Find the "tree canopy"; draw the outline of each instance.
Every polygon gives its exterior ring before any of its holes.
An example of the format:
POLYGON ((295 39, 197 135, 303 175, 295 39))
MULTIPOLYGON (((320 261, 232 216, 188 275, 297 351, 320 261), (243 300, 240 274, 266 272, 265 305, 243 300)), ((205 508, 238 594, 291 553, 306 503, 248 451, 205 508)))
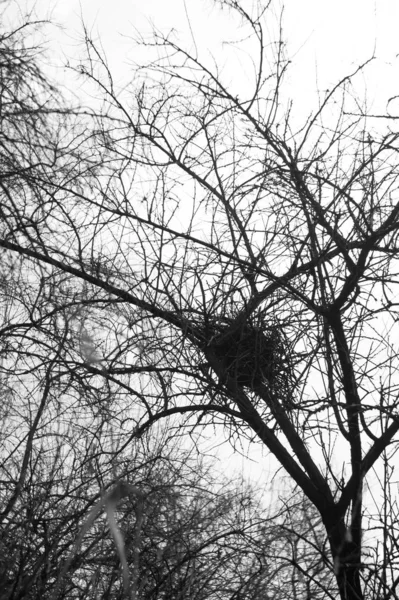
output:
POLYGON ((102 100, 86 108, 67 105, 43 73, 34 50, 23 44, 23 28, 1 34, 1 100, 0 165, 2 276, 1 374, 4 418, 5 520, 18 505, 32 465, 41 453, 56 452, 58 436, 76 438, 76 426, 92 431, 101 451, 116 461, 160 421, 169 417, 176 437, 206 428, 224 428, 234 445, 244 439, 260 443, 271 452, 320 517, 330 546, 322 552, 325 567, 309 578, 328 597, 338 597, 323 584, 326 571, 335 576, 340 599, 397 598, 396 488, 392 478, 397 449, 398 420, 396 259, 399 250, 398 141, 395 118, 388 114, 374 120, 355 95, 354 81, 368 65, 362 65, 322 95, 303 123, 294 119, 284 87, 289 65, 282 38, 267 39, 264 26, 271 3, 249 11, 245 2, 226 0, 219 3, 240 17, 244 35, 251 35, 257 48, 254 82, 239 93, 222 69, 180 46, 175 37, 155 33, 151 41, 140 40, 156 53, 156 59, 137 69, 130 87, 119 90, 102 52, 86 32, 86 56, 78 67, 79 75, 102 100))

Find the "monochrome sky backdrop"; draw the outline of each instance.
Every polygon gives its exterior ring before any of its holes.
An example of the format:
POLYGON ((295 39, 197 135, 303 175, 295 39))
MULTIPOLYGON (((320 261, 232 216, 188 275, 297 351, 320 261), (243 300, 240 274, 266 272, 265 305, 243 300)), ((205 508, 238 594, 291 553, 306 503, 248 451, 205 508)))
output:
MULTIPOLYGON (((245 87, 253 84, 253 61, 258 58, 252 54, 250 43, 234 44, 242 41, 244 34, 239 21, 225 9, 221 11, 213 0, 82 0, 54 1, 38 0, 34 5, 35 15, 40 18, 47 18, 57 25, 47 27, 49 55, 48 67, 53 77, 64 84, 67 94, 72 93, 85 104, 95 103, 98 99, 90 96, 90 88, 78 86, 76 77, 68 65, 75 67, 84 53, 84 26, 90 37, 101 47, 117 85, 121 87, 131 82, 136 64, 145 64, 151 56, 150 51, 133 44, 132 40, 141 36, 149 40, 154 28, 165 34, 172 31, 181 45, 200 57, 211 66, 216 63, 238 94, 245 96, 245 87)), ((268 34, 271 42, 278 39, 280 24, 282 28, 282 37, 286 42, 285 54, 292 62, 285 85, 286 101, 292 98, 295 122, 302 125, 310 110, 317 107, 318 95, 322 96, 342 78, 354 72, 359 65, 375 56, 365 71, 354 80, 355 92, 360 99, 367 99, 368 111, 377 115, 386 111, 387 103, 390 114, 399 116, 399 100, 394 98, 399 78, 399 40, 396 29, 399 15, 398 3, 393 0, 339 0, 333 3, 317 0, 274 2, 274 17, 270 22, 268 34)), ((232 458, 230 465, 245 465, 245 472, 265 481, 265 474, 273 471, 274 459, 262 456, 262 447, 257 458, 252 447, 251 460, 260 459, 260 466, 232 458)), ((25 6, 21 3, 4 9, 10 21, 18 11, 23 12, 25 6)), ((211 437, 203 448, 212 451, 219 442, 211 437)), ((248 0, 246 4, 249 12, 255 2, 248 0)), ((225 454, 232 455, 231 448, 222 451, 225 460, 225 454)), ((30 8, 30 2, 26 2, 25 8, 30 8)), ((378 127, 378 119, 372 125, 378 127)))
MULTIPOLYGON (((369 102, 379 108, 394 93, 398 72, 399 44, 396 27, 399 16, 399 5, 393 0, 358 0, 329 2, 314 0, 274 2, 276 21, 282 16, 283 37, 287 42, 286 52, 293 62, 289 77, 292 93, 296 105, 309 109, 309 101, 313 101, 316 90, 323 91, 354 70, 357 66, 375 55, 378 60, 371 66, 359 87, 364 86, 369 102)), ((117 0, 71 0, 67 2, 39 0, 34 4, 39 15, 47 14, 65 30, 58 35, 58 51, 68 59, 79 56, 83 20, 92 38, 100 40, 112 70, 122 79, 126 77, 126 62, 131 61, 139 62, 146 58, 132 48, 131 39, 139 32, 144 35, 150 33, 153 26, 165 33, 174 30, 181 41, 187 43, 190 50, 196 45, 199 52, 210 51, 219 64, 231 69, 233 65, 223 64, 228 52, 222 46, 223 41, 237 41, 242 39, 238 21, 227 15, 227 10, 220 11, 213 0, 117 0)), ((236 79, 241 69, 249 71, 248 57, 237 51, 233 74, 236 79)), ((276 22, 270 24, 271 40, 276 32, 276 22)), ((250 11, 256 0, 247 0, 246 5, 250 11)))

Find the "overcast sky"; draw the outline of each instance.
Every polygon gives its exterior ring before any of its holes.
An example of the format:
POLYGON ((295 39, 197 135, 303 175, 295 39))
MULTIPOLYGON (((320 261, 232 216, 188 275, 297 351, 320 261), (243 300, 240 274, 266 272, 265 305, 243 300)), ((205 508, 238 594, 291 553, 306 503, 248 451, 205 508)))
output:
MULTIPOLYGON (((399 93, 398 60, 396 56, 399 52, 399 37, 396 30, 399 19, 399 3, 395 0, 305 0, 285 0, 283 15, 283 36, 287 42, 287 53, 293 60, 289 76, 290 94, 307 112, 314 103, 314 89, 325 90, 375 54, 379 58, 358 81, 360 96, 365 91, 376 112, 383 110, 387 99, 399 93)), ((220 11, 212 0, 65 0, 55 1, 37 0, 36 9, 39 15, 48 14, 63 27, 63 33, 57 32, 53 48, 64 60, 77 58, 82 50, 82 19, 94 40, 100 41, 116 78, 124 78, 129 71, 126 65, 128 59, 139 62, 146 59, 131 42, 136 30, 145 35, 154 26, 166 33, 175 28, 183 46, 192 51, 197 47, 203 56, 211 51, 217 60, 224 61, 228 55, 223 55, 221 40, 238 40, 241 34, 239 21, 232 18, 226 10, 220 11)), ((283 4, 276 1, 266 28, 271 39, 276 39, 276 29, 283 4)), ((240 65, 245 71, 245 57, 237 53, 229 68, 240 84, 240 65)), ((253 6, 253 0, 244 0, 244 7, 253 6)), ((395 107, 391 102, 390 108, 394 111, 395 107)))
MULTIPOLYGON (((287 52, 293 60, 290 76, 292 95, 307 101, 307 97, 315 87, 324 90, 349 73, 360 63, 376 54, 379 60, 369 68, 363 85, 367 85, 368 98, 378 104, 384 99, 397 93, 399 41, 397 26, 399 19, 399 3, 395 0, 309 0, 286 0, 284 4, 283 23, 283 34, 288 43, 287 52)), ((135 29, 143 33, 151 31, 151 23, 165 32, 175 28, 186 47, 193 46, 193 40, 203 53, 209 47, 214 54, 220 51, 220 40, 239 38, 239 22, 217 8, 213 0, 77 0, 59 1, 37 0, 36 5, 38 13, 51 13, 53 18, 64 27, 64 34, 58 37, 59 48, 69 57, 78 55, 82 18, 94 38, 100 39, 113 69, 122 71, 127 57, 140 60, 137 49, 133 57, 130 39, 135 29)), ((275 29, 278 16, 282 8, 282 2, 273 2, 275 18, 269 18, 271 36, 275 29)), ((254 4, 253 0, 244 0, 244 6, 249 8, 254 4)))
MULTIPOLYGON (((383 110, 387 99, 399 93, 398 61, 399 37, 396 30, 399 19, 399 4, 397 0, 337 0, 327 2, 323 0, 286 0, 283 17, 283 36, 288 42, 287 53, 293 60, 289 82, 291 95, 308 110, 315 89, 325 90, 355 69, 358 64, 376 55, 379 59, 358 82, 360 94, 366 90, 375 111, 383 110)), ((100 41, 114 73, 123 80, 127 73, 126 64, 128 59, 140 61, 141 57, 130 41, 136 30, 144 34, 151 31, 152 25, 165 32, 176 29, 183 45, 192 51, 196 47, 206 55, 209 49, 219 61, 223 59, 220 43, 223 39, 238 39, 241 34, 238 21, 216 8, 213 0, 79 0, 37 0, 35 4, 37 16, 49 16, 63 27, 63 31, 53 29, 49 32, 55 61, 77 59, 82 49, 82 19, 94 39, 100 41)), ((269 22, 270 37, 275 33, 282 4, 275 1, 274 16, 269 22)), ((58 69, 59 77, 64 73, 65 83, 68 84, 68 72, 58 69)), ((253 4, 252 0, 244 0, 244 6, 249 7, 253 4)), ((233 74, 237 66, 235 61, 231 66, 233 74)), ((395 102, 390 104, 390 110, 395 111, 395 102)))

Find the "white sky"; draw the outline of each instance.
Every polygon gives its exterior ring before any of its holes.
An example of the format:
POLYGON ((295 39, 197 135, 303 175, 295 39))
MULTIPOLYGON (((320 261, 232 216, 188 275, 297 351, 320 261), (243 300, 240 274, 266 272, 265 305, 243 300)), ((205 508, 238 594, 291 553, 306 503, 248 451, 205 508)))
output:
MULTIPOLYGON (((394 95, 398 72, 399 38, 397 34, 397 24, 399 20, 399 3, 395 0, 305 0, 285 0, 283 16, 283 36, 288 42, 288 54, 293 60, 290 76, 292 95, 308 106, 309 96, 316 87, 323 91, 352 71, 360 63, 368 59, 375 53, 380 60, 368 70, 366 80, 368 97, 379 102, 382 97, 386 98, 394 95)), ((193 36, 198 47, 204 49, 209 48, 219 56, 221 39, 237 39, 240 34, 238 21, 231 18, 226 10, 222 11, 215 7, 213 0, 54 0, 49 4, 48 0, 38 0, 35 4, 37 12, 49 14, 65 28, 64 35, 58 38, 60 49, 69 57, 78 54, 78 41, 80 37, 82 17, 94 38, 100 39, 114 71, 126 72, 125 62, 128 57, 141 61, 136 48, 133 55, 130 39, 136 29, 143 33, 151 31, 151 23, 163 31, 177 30, 186 47, 193 47, 193 36)), ((274 2, 274 13, 277 17, 281 11, 282 1, 274 2)), ((250 9, 254 0, 244 0, 244 6, 250 9)), ((270 29, 275 29, 274 19, 270 19, 270 29)))
MULTIPOLYGON (((287 54, 293 59, 289 78, 290 94, 305 111, 310 110, 316 88, 322 91, 332 86, 342 77, 354 71, 358 64, 370 58, 375 53, 379 59, 358 81, 360 95, 366 91, 375 112, 384 110, 386 100, 398 93, 399 39, 397 28, 399 21, 399 4, 396 0, 286 0, 283 19, 283 36, 288 42, 287 54)), ((128 72, 126 65, 128 58, 140 62, 146 58, 130 43, 136 29, 143 34, 151 32, 151 23, 164 32, 176 29, 184 46, 194 50, 194 43, 206 56, 209 50, 222 61, 228 60, 229 54, 223 54, 220 42, 224 39, 240 39, 239 21, 231 19, 226 9, 222 12, 214 6, 213 0, 49 0, 35 0, 35 12, 40 17, 49 17, 60 24, 63 30, 48 30, 54 62, 77 59, 82 49, 82 19, 94 39, 100 40, 116 78, 125 79, 128 72)), ((236 60, 228 72, 237 75, 237 85, 245 85, 243 73, 249 64, 247 58, 236 53, 236 60)), ((60 69, 56 71, 68 86, 68 71, 60 69)), ((279 16, 282 2, 275 2, 274 16, 279 16)), ((270 19, 270 34, 276 31, 276 19, 270 19)), ((267 471, 272 466, 268 459, 262 463, 267 471)), ((252 0, 244 0, 244 7, 251 8, 252 0)), ((26 6, 34 6, 30 0, 26 0, 26 6)), ((390 109, 394 112, 396 107, 391 102, 390 109)), ((259 472, 253 467, 253 475, 259 472)), ((231 456, 231 450, 225 451, 231 456)))

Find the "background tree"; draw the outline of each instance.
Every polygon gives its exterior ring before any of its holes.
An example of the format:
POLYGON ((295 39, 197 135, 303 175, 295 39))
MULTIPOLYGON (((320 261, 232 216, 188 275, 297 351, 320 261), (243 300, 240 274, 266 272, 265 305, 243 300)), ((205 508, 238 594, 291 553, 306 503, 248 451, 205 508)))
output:
MULTIPOLYGON (((13 75, 3 90, 5 112, 2 134, 2 246, 16 294, 5 287, 11 308, 2 331, 4 375, 28 387, 32 407, 28 421, 25 456, 31 458, 33 434, 57 382, 57 402, 75 409, 81 422, 103 413, 97 436, 104 451, 118 457, 157 420, 180 413, 182 432, 214 424, 226 427, 233 443, 258 440, 272 453, 319 514, 330 543, 326 561, 335 577, 341 598, 396 597, 395 547, 398 539, 387 510, 372 515, 372 504, 362 502, 365 486, 372 487, 376 505, 394 503, 390 470, 396 453, 397 415, 396 255, 398 251, 397 134, 390 119, 376 127, 354 96, 353 86, 361 67, 326 93, 304 123, 296 119, 284 94, 284 77, 288 67, 281 38, 266 41, 263 25, 270 3, 254 14, 234 0, 217 3, 230 8, 257 45, 254 81, 241 92, 219 68, 182 49, 173 37, 158 34, 146 45, 159 57, 137 72, 131 88, 118 91, 106 61, 87 34, 87 61, 78 71, 98 87, 104 104, 93 112, 52 108, 53 89, 41 85, 37 95, 31 95, 13 75), (373 540, 373 520, 379 521, 380 532, 373 540), (375 481, 386 464, 378 492, 375 481), (22 111, 23 125, 12 119, 22 111)), ((4 512, 11 511, 27 473, 24 460, 4 512)), ((306 538, 311 545, 312 527, 306 538)))

